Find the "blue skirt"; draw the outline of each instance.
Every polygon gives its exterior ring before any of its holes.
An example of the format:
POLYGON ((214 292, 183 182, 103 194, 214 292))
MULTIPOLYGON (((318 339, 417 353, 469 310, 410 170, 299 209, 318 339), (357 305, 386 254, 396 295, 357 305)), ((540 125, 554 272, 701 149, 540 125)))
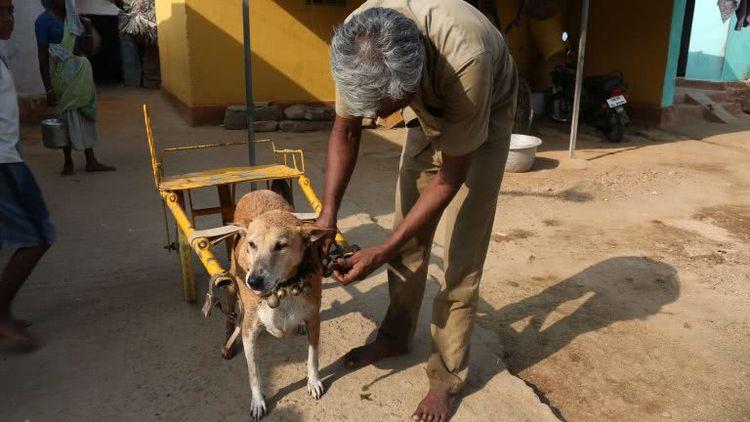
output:
POLYGON ((51 245, 54 240, 54 229, 47 209, 38 186, 28 166, 23 162, 16 163, 0 163, 0 249, 14 249, 42 245, 51 245))

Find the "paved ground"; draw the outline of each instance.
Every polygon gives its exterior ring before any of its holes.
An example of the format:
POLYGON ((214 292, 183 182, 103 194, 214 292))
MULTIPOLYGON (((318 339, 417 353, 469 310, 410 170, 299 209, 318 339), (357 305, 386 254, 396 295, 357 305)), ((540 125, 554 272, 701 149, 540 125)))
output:
MULTIPOLYGON (((626 143, 616 146, 600 143, 594 133, 581 136, 579 160, 567 161, 563 128, 544 126, 541 134, 545 141, 534 172, 506 177, 483 281, 482 302, 474 341, 471 385, 453 420, 651 420, 738 421, 750 419, 750 322, 750 165, 750 123, 733 126, 708 125, 680 128, 681 135, 633 128, 626 143)), ((38 130, 26 127, 23 146, 53 214, 60 238, 19 296, 16 313, 32 320, 34 332, 47 341, 43 348, 32 354, 17 354, 0 344, 0 407, 5 421, 37 421, 247 420, 249 397, 244 358, 222 361, 218 351, 222 333, 220 317, 201 319, 198 306, 182 303, 175 254, 166 254, 161 206, 152 184, 139 107, 141 100, 152 105, 156 136, 163 145, 242 139, 242 133, 212 128, 189 129, 156 92, 116 89, 103 92, 101 104, 102 160, 119 166, 116 173, 91 175, 82 171, 68 179, 58 175, 62 157, 40 146, 38 130)), ((305 340, 301 337, 280 341, 266 335, 261 338, 261 360, 272 420, 405 420, 425 390, 423 363, 428 347, 427 327, 430 299, 440 287, 442 238, 438 235, 415 353, 349 374, 341 370, 336 359, 371 336, 388 300, 382 272, 346 290, 328 282, 324 294, 321 365, 330 391, 317 403, 306 395, 304 379, 305 340)), ((364 141, 361 160, 342 213, 342 226, 352 240, 365 246, 384 238, 390 225, 400 131, 371 131, 364 141)), ((279 145, 305 147, 310 176, 318 190, 322 185, 325 133, 298 135, 272 134, 279 145)), ((243 148, 228 152, 189 154, 167 163, 167 172, 245 163, 243 148)), ((206 206, 213 198, 213 192, 200 192, 195 198, 206 206)), ((198 281, 206 279, 196 266, 198 281)))

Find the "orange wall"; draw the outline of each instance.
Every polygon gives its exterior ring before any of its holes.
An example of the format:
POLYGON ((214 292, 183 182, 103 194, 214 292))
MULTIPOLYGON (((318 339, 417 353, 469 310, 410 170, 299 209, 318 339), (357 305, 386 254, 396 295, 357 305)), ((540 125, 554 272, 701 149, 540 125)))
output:
MULTIPOLYGON (((668 57, 670 32, 673 10, 673 0, 630 0, 626 2, 604 1, 591 1, 585 63, 585 74, 598 74, 618 70, 622 71, 629 86, 628 91, 634 104, 661 107, 664 80, 668 57)), ((580 4, 577 10, 571 9, 571 25, 580 26, 580 4)), ((579 32, 576 27, 575 34, 579 32)))
MULTIPOLYGON (((156 0, 162 59, 162 73, 164 88, 189 106, 217 106, 244 102, 244 76, 242 40, 241 0, 156 0)), ((333 101, 333 86, 329 66, 329 43, 333 27, 342 21, 362 1, 349 0, 346 7, 305 5, 303 0, 252 0, 251 5, 251 24, 254 96, 257 101, 333 101)), ((660 105, 666 64, 672 11, 672 1, 631 0, 627 2, 592 1, 585 71, 590 74, 621 70, 630 84, 630 93, 634 103, 660 105)), ((521 72, 529 76, 549 71, 540 67, 537 45, 538 31, 532 34, 528 18, 523 17, 520 27, 514 28, 508 38, 508 44, 521 72)), ((574 44, 580 23, 580 0, 565 0, 566 9, 563 28, 571 32, 574 44)), ((515 16, 520 0, 497 0, 501 23, 503 27, 515 16)))
MULTIPOLYGON (((164 88, 190 107, 208 107, 245 102, 244 79, 242 5, 241 0, 157 0, 157 13, 164 88)), ((359 2, 351 2, 349 7, 305 5, 303 0, 252 0, 251 5, 251 38, 254 99, 258 101, 308 102, 333 100, 333 82, 330 74, 328 60, 329 43, 334 26, 342 21, 359 2)))
POLYGON ((158 0, 156 4, 156 12, 159 35, 158 39, 160 59, 162 88, 176 97, 185 104, 189 104, 192 98, 191 91, 190 54, 187 33, 187 20, 185 0, 172 0, 168 1, 158 0))

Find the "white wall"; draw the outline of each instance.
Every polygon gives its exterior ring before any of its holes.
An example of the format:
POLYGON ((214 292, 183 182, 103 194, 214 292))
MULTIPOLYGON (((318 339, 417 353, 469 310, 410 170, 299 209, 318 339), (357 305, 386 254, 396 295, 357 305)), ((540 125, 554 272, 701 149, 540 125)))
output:
MULTIPOLYGON (((7 41, 0 41, 0 56, 4 57, 8 63, 16 85, 16 89, 19 95, 43 94, 45 91, 39 74, 36 44, 34 29, 34 22, 43 9, 39 0, 15 0, 15 28, 11 39, 7 41)), ((118 9, 105 0, 78 0, 78 13, 89 14, 117 15, 118 9)))
POLYGON ((39 75, 36 45, 34 30, 34 22, 43 9, 39 0, 15 0, 15 28, 11 39, 7 41, 0 41, 0 54, 6 58, 15 81, 17 91, 19 95, 38 94, 44 94, 44 88, 39 75))
MULTIPOLYGON (((84 14, 107 15, 118 15, 119 9, 112 5, 109 1, 103 0, 77 0, 78 12, 84 14)), ((32 0, 21 0, 24 1, 34 1, 32 0)))

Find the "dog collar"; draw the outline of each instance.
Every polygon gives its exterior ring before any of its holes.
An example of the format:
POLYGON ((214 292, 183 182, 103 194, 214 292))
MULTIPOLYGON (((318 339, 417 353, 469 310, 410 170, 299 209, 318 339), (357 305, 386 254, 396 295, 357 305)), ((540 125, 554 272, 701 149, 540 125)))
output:
POLYGON ((278 307, 282 298, 289 296, 297 296, 301 294, 306 295, 313 289, 310 283, 310 278, 314 275, 315 269, 307 258, 300 265, 297 272, 294 276, 280 283, 271 291, 261 297, 268 305, 272 309, 278 307))

